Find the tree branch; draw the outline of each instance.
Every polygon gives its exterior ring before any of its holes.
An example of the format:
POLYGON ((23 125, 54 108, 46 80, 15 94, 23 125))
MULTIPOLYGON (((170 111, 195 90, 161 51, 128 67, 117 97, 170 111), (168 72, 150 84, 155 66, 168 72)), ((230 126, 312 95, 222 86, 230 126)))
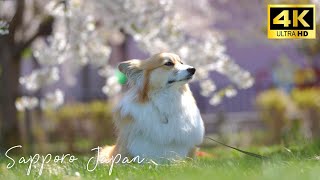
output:
POLYGON ((15 13, 10 23, 9 30, 10 33, 12 38, 14 37, 15 32, 18 27, 22 25, 23 21, 23 16, 25 8, 25 0, 16 0, 16 8, 15 13))
POLYGON ((30 38, 23 42, 21 44, 17 49, 17 54, 20 55, 21 55, 23 51, 27 48, 39 37, 45 37, 51 35, 53 30, 54 17, 52 16, 46 16, 42 21, 39 26, 38 29, 30 38))

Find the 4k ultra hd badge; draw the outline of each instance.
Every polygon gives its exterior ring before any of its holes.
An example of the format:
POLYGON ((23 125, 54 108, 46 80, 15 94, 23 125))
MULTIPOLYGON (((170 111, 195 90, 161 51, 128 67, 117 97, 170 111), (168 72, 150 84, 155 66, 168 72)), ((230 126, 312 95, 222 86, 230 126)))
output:
POLYGON ((273 39, 316 39, 315 9, 315 5, 303 5, 299 4, 295 5, 289 4, 275 4, 271 5, 268 5, 268 38, 273 39))

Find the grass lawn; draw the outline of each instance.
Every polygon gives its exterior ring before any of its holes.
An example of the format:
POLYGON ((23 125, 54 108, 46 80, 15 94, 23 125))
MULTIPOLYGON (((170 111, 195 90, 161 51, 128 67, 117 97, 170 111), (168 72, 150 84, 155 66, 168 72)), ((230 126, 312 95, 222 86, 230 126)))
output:
MULTIPOLYGON (((251 148, 247 150, 265 155, 270 158, 264 160, 256 159, 223 147, 203 149, 214 156, 211 158, 200 158, 196 160, 189 160, 175 164, 167 165, 144 164, 144 165, 135 164, 125 165, 114 165, 112 173, 109 177, 109 172, 110 166, 98 166, 94 171, 90 172, 86 170, 87 162, 90 157, 82 156, 77 156, 79 159, 71 163, 66 162, 62 163, 53 163, 45 164, 43 172, 39 179, 131 179, 220 179, 246 179, 244 180, 256 179, 320 179, 320 142, 312 143, 285 147, 279 146, 251 148)), ((0 164, 0 179, 33 179, 39 175, 40 164, 33 165, 30 176, 26 176, 28 164, 17 164, 18 156, 14 157, 16 163, 11 169, 7 169, 7 163, 13 162, 1 155, 0 164)))

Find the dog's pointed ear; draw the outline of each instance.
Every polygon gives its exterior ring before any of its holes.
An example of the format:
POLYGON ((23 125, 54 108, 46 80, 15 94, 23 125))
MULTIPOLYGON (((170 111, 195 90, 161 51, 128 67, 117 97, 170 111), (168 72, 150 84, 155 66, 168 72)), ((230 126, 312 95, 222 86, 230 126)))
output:
POLYGON ((141 60, 135 59, 131 60, 129 60, 127 61, 121 62, 118 66, 119 71, 123 73, 127 76, 128 80, 135 83, 136 81, 140 76, 140 74, 142 74, 143 69, 141 67, 141 60))
POLYGON ((123 73, 127 75, 129 75, 137 71, 141 70, 143 69, 140 69, 141 64, 141 60, 135 59, 131 60, 130 60, 122 62, 118 65, 118 69, 123 73))

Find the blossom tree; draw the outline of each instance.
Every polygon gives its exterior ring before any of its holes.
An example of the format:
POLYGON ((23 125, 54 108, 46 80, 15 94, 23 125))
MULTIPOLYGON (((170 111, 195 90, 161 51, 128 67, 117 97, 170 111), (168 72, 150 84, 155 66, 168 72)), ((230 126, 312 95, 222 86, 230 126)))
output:
MULTIPOLYGON (((63 104, 63 93, 59 88, 48 93, 40 101, 34 97, 22 97, 18 99, 19 83, 30 92, 34 92, 44 87, 50 86, 59 81, 63 75, 70 85, 74 80, 73 75, 88 63, 100 68, 99 74, 106 79, 106 84, 101 91, 111 96, 121 91, 121 86, 117 81, 116 68, 109 63, 109 58, 111 51, 110 43, 121 43, 124 39, 123 32, 133 37, 142 51, 151 54, 165 51, 176 52, 186 63, 191 64, 197 68, 196 80, 200 82, 201 94, 210 98, 210 104, 214 105, 219 104, 224 96, 231 97, 237 95, 237 89, 245 89, 252 86, 253 80, 249 73, 240 67, 226 54, 223 42, 223 34, 215 30, 212 25, 217 15, 208 0, 188 1, 179 0, 175 1, 171 0, 115 0, 111 1, 97 0, 86 1, 82 0, 19 0, 12 4, 14 15, 5 15, 13 17, 8 26, 8 31, 2 30, 2 36, 0 36, 0 43, 12 45, 7 47, 0 46, 0 55, 4 58, 6 51, 10 52, 5 61, 1 61, 2 72, 0 76, 1 80, 2 107, 2 138, 17 137, 9 131, 18 130, 15 105, 20 110, 31 109, 39 105, 43 108, 55 108, 63 104), (21 59, 23 52, 31 45, 33 54, 41 68, 35 69, 31 74, 18 78, 21 59), (231 84, 223 89, 218 90, 209 75, 211 71, 216 71, 230 79, 231 84), (17 27, 21 27, 21 33, 16 32, 17 27), (68 71, 60 71, 64 68, 68 68, 68 71), (32 36, 25 34, 30 31, 32 36), (17 41, 16 37, 24 39, 17 41), (9 122, 10 126, 3 126, 9 122)), ((0 5, 1 11, 8 11, 7 7, 0 5)))
POLYGON ((28 47, 39 37, 45 37, 51 34, 54 18, 46 14, 37 6, 31 6, 36 4, 34 4, 30 1, 18 0, 20 1, 1 1, 0 4, 0 47, 0 88, 1 118, 0 127, 1 125, 0 134, 0 140, 1 148, 4 148, 21 143, 21 139, 17 117, 17 112, 15 106, 16 97, 20 96, 19 87, 20 64, 24 50, 28 47), (42 13, 42 17, 38 15, 42 13))
MULTIPOLYGON (((47 69, 47 73, 40 73, 43 69, 36 70, 31 75, 21 78, 21 83, 30 90, 35 90, 58 80, 56 73, 51 73, 49 69, 53 69, 62 64, 72 64, 69 74, 73 74, 77 71, 84 65, 89 63, 102 68, 100 74, 106 78, 106 86, 102 89, 106 94, 111 95, 119 92, 121 87, 117 82, 114 73, 115 67, 108 65, 108 57, 110 53, 109 41, 122 41, 120 29, 134 38, 143 51, 151 54, 163 51, 170 51, 178 53, 186 62, 194 65, 199 69, 197 79, 201 80, 202 94, 213 97, 210 103, 217 104, 220 100, 220 96, 216 96, 215 87, 209 76, 209 72, 214 70, 226 76, 239 88, 246 88, 251 86, 253 81, 249 73, 243 70, 231 60, 225 52, 225 48, 222 43, 221 36, 223 36, 211 28, 214 17, 213 10, 208 2, 204 0, 196 3, 180 1, 163 0, 156 2, 148 0, 144 1, 127 1, 123 0, 115 1, 95 1, 89 3, 84 1, 76 0, 61 3, 60 1, 51 1, 47 8, 48 13, 55 17, 56 22, 57 21, 53 35, 50 39, 42 40, 34 44, 34 48, 36 57, 42 66, 47 69), (41 76, 46 77, 52 77, 53 81, 41 81, 41 76), (193 22, 197 22, 197 24, 192 24, 187 20, 191 18, 196 14, 199 18, 193 18, 193 22)), ((235 87, 230 85, 226 94, 231 96, 236 93, 235 87)))

